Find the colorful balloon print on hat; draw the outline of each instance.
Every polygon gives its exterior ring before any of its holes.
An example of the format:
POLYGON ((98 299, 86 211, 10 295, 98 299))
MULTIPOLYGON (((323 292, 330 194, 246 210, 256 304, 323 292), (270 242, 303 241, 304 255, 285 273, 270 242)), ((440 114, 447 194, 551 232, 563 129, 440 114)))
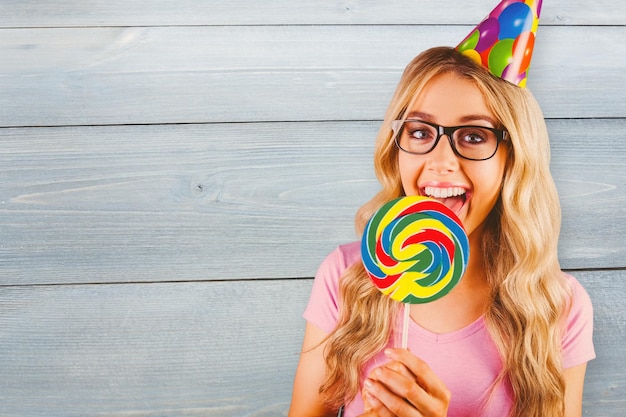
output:
POLYGON ((362 261, 369 277, 380 291, 393 299, 404 303, 415 304, 425 303, 439 299, 451 291, 458 283, 465 271, 469 257, 469 241, 461 222, 454 212, 442 203, 434 199, 422 196, 401 197, 386 203, 372 216, 363 233, 361 249, 362 261))
POLYGON ((542 0, 502 0, 493 10, 456 48, 456 49, 485 67, 494 75, 522 87, 526 86, 528 70, 530 66, 538 23, 541 11, 542 0))

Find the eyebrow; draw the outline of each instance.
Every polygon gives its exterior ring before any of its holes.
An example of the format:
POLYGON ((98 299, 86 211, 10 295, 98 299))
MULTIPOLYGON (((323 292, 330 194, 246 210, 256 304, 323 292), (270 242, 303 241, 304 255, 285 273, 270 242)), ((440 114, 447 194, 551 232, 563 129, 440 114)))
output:
MULTIPOLYGON (((498 123, 492 118, 486 115, 476 114, 464 115, 461 119, 460 118, 461 123, 466 123, 478 121, 485 121, 491 124, 491 126, 498 126, 498 123)), ((411 119, 415 118, 434 123, 434 116, 428 113, 418 111, 414 111, 407 114, 407 119, 411 119)))

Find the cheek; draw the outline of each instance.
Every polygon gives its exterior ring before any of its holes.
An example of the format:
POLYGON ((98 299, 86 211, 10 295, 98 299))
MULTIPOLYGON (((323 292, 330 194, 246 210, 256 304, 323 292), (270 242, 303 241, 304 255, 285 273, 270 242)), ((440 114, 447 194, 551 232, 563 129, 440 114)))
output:
POLYGON ((398 157, 398 164, 401 181, 405 195, 414 195, 418 194, 417 184, 417 180, 422 169, 423 164, 419 163, 418 158, 409 158, 404 153, 400 153, 398 157))
POLYGON ((492 206, 499 196, 504 175, 505 165, 505 159, 503 158, 493 159, 493 163, 484 166, 481 172, 477 172, 474 178, 478 178, 478 184, 475 184, 476 188, 480 190, 480 194, 486 204, 492 206))

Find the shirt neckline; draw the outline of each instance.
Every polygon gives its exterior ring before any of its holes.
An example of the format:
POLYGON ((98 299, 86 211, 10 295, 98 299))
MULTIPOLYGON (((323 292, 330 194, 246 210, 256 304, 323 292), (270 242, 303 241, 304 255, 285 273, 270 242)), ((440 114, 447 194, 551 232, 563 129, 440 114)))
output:
POLYGON ((422 339, 434 343, 449 343, 458 341, 471 336, 484 328, 485 324, 484 315, 480 315, 475 321, 460 329, 451 332, 441 333, 436 333, 426 329, 411 319, 409 326, 409 334, 413 334, 422 339))

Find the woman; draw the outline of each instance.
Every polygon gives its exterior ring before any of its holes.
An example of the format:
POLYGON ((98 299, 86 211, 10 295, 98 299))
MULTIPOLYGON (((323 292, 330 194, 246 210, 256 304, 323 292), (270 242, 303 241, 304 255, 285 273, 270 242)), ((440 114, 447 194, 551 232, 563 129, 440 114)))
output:
POLYGON ((385 202, 404 195, 426 195, 436 198, 458 213, 470 240, 470 262, 461 282, 448 295, 432 303, 412 305, 408 350, 394 349, 400 305, 381 294, 369 280, 361 263, 358 243, 341 246, 320 265, 305 316, 307 320, 301 358, 296 372, 290 417, 335 415, 345 403, 345 415, 398 416, 581 416, 585 364, 594 357, 592 340, 592 306, 586 293, 576 280, 560 271, 557 255, 560 215, 558 196, 549 171, 549 138, 539 106, 528 91, 497 77, 454 48, 438 47, 423 52, 406 67, 376 139, 375 169, 383 189, 356 214, 356 225, 360 234, 371 215, 385 202), (483 143, 482 150, 476 152, 475 143, 483 143))

